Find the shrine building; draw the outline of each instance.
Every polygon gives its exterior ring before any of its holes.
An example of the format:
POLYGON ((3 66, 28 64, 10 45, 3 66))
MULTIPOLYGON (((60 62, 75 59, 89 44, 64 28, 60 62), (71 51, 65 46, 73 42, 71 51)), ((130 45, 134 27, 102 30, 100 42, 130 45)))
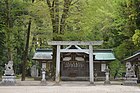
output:
MULTIPOLYGON (((65 44, 68 46, 63 49, 60 49, 60 58, 59 58, 59 54, 57 59, 61 59, 60 60, 60 64, 59 65, 59 60, 56 64, 56 81, 59 81, 58 74, 60 78, 60 80, 64 81, 71 80, 89 80, 90 82, 94 82, 94 80, 105 80, 106 74, 105 76, 105 71, 108 66, 109 63, 115 60, 115 55, 114 57, 113 50, 111 49, 93 49, 86 51, 88 49, 82 48, 80 47, 78 43, 73 45, 73 44, 68 43, 70 44, 65 44), (60 76, 59 74, 60 71, 60 76), (91 68, 90 66, 91 64, 91 68), (92 66, 93 64, 93 68, 92 66)), ((52 49, 37 49, 36 52, 33 57, 33 60, 35 60, 42 63, 46 63, 48 72, 50 71, 52 70, 52 65, 53 67, 52 60, 53 53, 52 49)), ((57 53, 59 52, 57 49, 57 53)), ((48 73, 45 75, 50 74, 48 73)), ((62 42, 61 44, 63 44, 62 42)))

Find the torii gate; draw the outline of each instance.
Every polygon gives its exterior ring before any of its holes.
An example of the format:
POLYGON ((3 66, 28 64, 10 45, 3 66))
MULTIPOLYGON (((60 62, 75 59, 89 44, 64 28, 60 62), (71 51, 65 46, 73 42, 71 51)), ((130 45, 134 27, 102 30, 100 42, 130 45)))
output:
POLYGON ((93 64, 94 66, 93 61, 93 49, 92 45, 100 45, 104 42, 102 41, 86 41, 88 42, 80 41, 48 41, 48 45, 57 45, 57 51, 56 66, 56 74, 55 79, 56 83, 59 83, 60 81, 60 53, 63 52, 88 52, 89 54, 89 67, 90 75, 89 73, 90 79, 90 84, 94 84, 94 71, 93 66, 94 68, 93 64), (89 47, 89 49, 80 49, 82 50, 74 49, 61 49, 60 46, 63 45, 88 45, 89 47))

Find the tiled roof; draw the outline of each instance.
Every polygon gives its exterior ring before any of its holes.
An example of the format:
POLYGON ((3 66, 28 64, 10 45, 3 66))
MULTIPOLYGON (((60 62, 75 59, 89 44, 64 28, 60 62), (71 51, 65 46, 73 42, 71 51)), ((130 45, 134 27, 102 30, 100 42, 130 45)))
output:
MULTIPOLYGON (((99 61, 97 60, 107 61, 111 61, 116 59, 114 55, 112 50, 110 49, 97 49, 99 50, 94 50, 93 53, 94 56, 95 54, 95 60, 96 60, 99 61)), ((37 50, 33 57, 33 60, 42 60, 40 59, 45 60, 51 60, 52 58, 52 50, 50 49, 39 49, 41 50, 37 50)), ((75 47, 71 46, 69 46, 65 49, 71 49, 72 47, 72 49, 75 47)), ((82 49, 78 46, 75 46, 76 49, 82 49)), ((89 53, 84 52, 87 54, 89 53)))
POLYGON ((116 59, 114 55, 112 50, 110 49, 97 49, 99 50, 94 50, 93 53, 95 56, 95 60, 100 60, 107 61, 111 61, 116 59))
POLYGON ((135 61, 139 61, 140 63, 140 51, 131 56, 127 58, 122 61, 123 62, 129 61, 130 62, 135 61))
POLYGON ((36 51, 36 52, 33 57, 32 59, 35 60, 51 60, 52 58, 52 49, 39 49, 37 50, 36 51))

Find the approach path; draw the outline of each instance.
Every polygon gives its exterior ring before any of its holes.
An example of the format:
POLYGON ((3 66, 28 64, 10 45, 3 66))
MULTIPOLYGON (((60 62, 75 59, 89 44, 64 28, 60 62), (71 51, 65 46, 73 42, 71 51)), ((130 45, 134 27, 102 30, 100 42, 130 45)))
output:
POLYGON ((62 82, 60 86, 56 86, 49 84, 51 85, 43 86, 0 86, 0 93, 140 93, 140 86, 131 86, 115 85, 103 85, 97 84, 94 86, 89 86, 88 83, 80 82, 75 83, 67 82, 62 82))

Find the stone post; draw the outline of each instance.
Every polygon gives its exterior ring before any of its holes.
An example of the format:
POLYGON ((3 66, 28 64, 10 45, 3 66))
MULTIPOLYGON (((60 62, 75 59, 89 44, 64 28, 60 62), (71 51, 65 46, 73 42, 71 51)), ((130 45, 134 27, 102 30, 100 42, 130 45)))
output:
POLYGON ((93 66, 94 68, 93 57, 93 49, 92 45, 89 45, 89 65, 90 77, 90 84, 94 84, 94 69, 93 66))
POLYGON ((46 74, 46 63, 42 63, 42 67, 41 71, 42 69, 42 74, 41 85, 46 85, 46 76, 45 78, 46 74))
POLYGON ((106 70, 105 74, 106 76, 104 84, 107 85, 105 84, 110 84, 109 75, 109 69, 107 65, 105 72, 106 70))
POLYGON ((55 78, 56 84, 59 84, 60 80, 60 45, 57 45, 57 52, 56 65, 56 74, 55 78))

